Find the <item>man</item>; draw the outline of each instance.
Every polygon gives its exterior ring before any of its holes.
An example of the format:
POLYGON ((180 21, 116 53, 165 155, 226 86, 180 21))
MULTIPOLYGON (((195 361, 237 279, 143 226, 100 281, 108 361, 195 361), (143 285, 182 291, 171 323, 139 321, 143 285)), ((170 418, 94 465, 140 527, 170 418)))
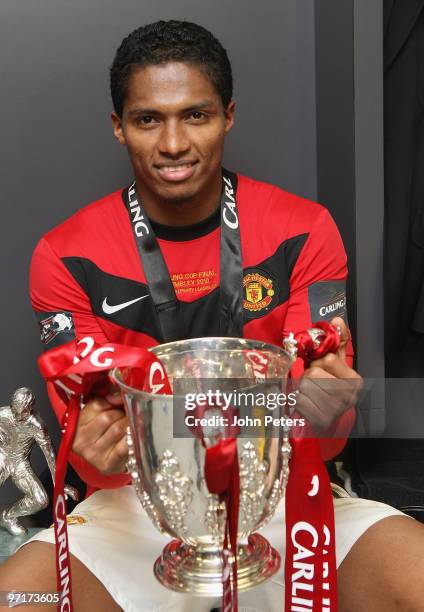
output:
MULTIPOLYGON (((73 320, 72 328, 60 329, 45 348, 88 335, 98 342, 112 341, 147 347, 173 338, 244 333, 245 337, 260 339, 280 345, 283 335, 309 327, 320 311, 342 314, 342 286, 346 276, 346 260, 338 232, 326 209, 271 186, 221 170, 223 143, 234 121, 231 68, 225 50, 211 34, 195 24, 174 21, 153 23, 130 34, 118 49, 111 71, 112 118, 116 139, 128 149, 136 183, 85 208, 43 238, 34 255, 31 273, 31 299, 42 327, 50 317, 60 313, 73 320), (239 230, 239 243, 233 241, 231 253, 219 242, 226 225, 220 226, 220 199, 228 180, 235 188, 222 207, 222 223, 239 230)), ((127 422, 118 397, 111 392, 105 398, 93 397, 82 411, 74 443, 72 464, 95 492, 75 509, 83 523, 69 527, 75 605, 77 610, 209 610, 220 603, 168 592, 152 579, 151 567, 165 540, 154 530, 142 511, 125 474, 127 422)), ((420 610, 424 594, 422 583, 424 534, 422 526, 385 505, 358 499, 335 499, 337 554, 341 610, 420 610)), ((297 408, 316 430, 334 433, 346 429, 352 421, 351 407, 361 379, 347 364, 349 333, 342 318, 336 318, 342 338, 340 351, 312 363, 301 379, 297 408), (340 378, 350 381, 345 391, 334 394, 323 382, 340 378)), ((8 561, 0 573, 0 589, 55 590, 53 531, 48 529, 8 561)), ((282 610, 282 574, 239 598, 257 610, 282 610)), ((283 531, 282 508, 263 534, 276 544, 283 531)), ((333 441, 323 449, 326 457, 334 455, 342 444, 333 441)), ((297 363, 294 374, 303 373, 297 363)))

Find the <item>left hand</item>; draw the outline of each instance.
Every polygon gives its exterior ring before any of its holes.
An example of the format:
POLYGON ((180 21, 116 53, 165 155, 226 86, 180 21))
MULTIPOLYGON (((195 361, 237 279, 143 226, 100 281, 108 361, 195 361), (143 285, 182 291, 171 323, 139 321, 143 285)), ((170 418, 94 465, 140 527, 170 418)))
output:
POLYGON ((355 406, 359 393, 363 386, 363 381, 360 375, 346 364, 346 346, 350 339, 350 333, 343 319, 337 317, 331 320, 331 324, 340 327, 340 346, 336 354, 328 353, 325 357, 311 362, 309 368, 305 370, 298 387, 299 392, 297 396, 296 410, 305 418, 314 429, 317 434, 330 433, 334 429, 340 416, 349 409, 355 406), (336 382, 337 378, 341 382, 336 382))
POLYGON ((77 489, 70 485, 65 485, 64 487, 65 499, 67 499, 70 497, 75 501, 79 501, 79 493, 77 489))

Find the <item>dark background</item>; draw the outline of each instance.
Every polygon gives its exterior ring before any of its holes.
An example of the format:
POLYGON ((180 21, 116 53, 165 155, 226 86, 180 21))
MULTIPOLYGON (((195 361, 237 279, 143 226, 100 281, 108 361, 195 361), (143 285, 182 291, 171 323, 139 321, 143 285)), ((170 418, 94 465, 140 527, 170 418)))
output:
MULTIPOLYGON (((358 357, 366 368, 368 355, 373 355, 371 369, 380 363, 383 342, 364 323, 357 329, 357 305, 369 310, 372 304, 378 309, 379 256, 378 219, 381 157, 379 47, 381 0, 375 0, 371 9, 364 0, 266 0, 221 0, 215 3, 186 0, 89 0, 2 0, 0 7, 0 27, 1 137, 0 142, 2 213, 0 265, 2 292, 0 325, 1 343, 0 405, 6 405, 17 386, 30 386, 37 395, 39 408, 57 444, 58 427, 50 409, 36 362, 41 349, 38 330, 28 299, 28 269, 32 251, 42 235, 84 205, 130 182, 131 174, 125 151, 114 141, 110 123, 111 103, 108 88, 108 68, 123 37, 140 25, 162 18, 190 19, 212 30, 227 48, 235 75, 236 124, 228 140, 225 157, 226 167, 271 183, 328 205, 341 230, 349 254, 350 268, 350 321, 359 338, 358 357), (363 224, 368 204, 375 208, 371 222, 363 224), (366 237, 370 224, 374 229, 374 242, 366 237), (362 267, 361 283, 357 282, 356 266, 362 267), (375 170, 367 177, 370 162, 375 170), (357 71, 362 60, 366 69, 357 71)), ((17 496, 9 483, 0 490, 0 503, 6 503, 17 496)), ((34 465, 39 474, 45 466, 40 451, 34 451, 34 465)))

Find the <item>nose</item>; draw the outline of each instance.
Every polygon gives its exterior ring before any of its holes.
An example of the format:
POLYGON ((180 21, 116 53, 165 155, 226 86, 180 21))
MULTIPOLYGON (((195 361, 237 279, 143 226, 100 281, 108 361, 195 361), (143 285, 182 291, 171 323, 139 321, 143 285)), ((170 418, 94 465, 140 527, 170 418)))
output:
POLYGON ((180 121, 176 120, 164 122, 161 133, 161 136, 159 142, 159 150, 162 154, 174 157, 179 157, 187 152, 190 147, 190 143, 184 127, 180 121))

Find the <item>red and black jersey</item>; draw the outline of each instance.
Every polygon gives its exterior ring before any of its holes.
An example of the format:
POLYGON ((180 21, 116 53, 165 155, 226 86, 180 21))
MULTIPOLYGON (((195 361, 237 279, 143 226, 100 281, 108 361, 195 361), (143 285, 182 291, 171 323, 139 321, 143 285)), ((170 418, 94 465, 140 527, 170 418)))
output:
MULTIPOLYGON (((38 319, 46 348, 89 335, 97 342, 113 342, 149 348, 162 341, 159 322, 151 299, 121 189, 82 209, 42 238, 33 255, 30 276, 31 300, 38 319)), ((284 336, 311 326, 312 321, 345 315, 346 256, 339 233, 329 213, 324 207, 270 185, 238 175, 237 201, 243 262, 244 316, 243 336, 280 345, 284 336)), ((175 289, 188 338, 218 335, 220 264, 220 217, 218 212, 205 221, 187 228, 168 228, 152 223, 175 289)), ((325 452, 326 458, 333 455, 342 447, 341 440, 333 440, 325 452)), ((301 375, 301 364, 295 363, 294 376, 301 375)), ((348 412, 345 419, 353 419, 348 412)))

